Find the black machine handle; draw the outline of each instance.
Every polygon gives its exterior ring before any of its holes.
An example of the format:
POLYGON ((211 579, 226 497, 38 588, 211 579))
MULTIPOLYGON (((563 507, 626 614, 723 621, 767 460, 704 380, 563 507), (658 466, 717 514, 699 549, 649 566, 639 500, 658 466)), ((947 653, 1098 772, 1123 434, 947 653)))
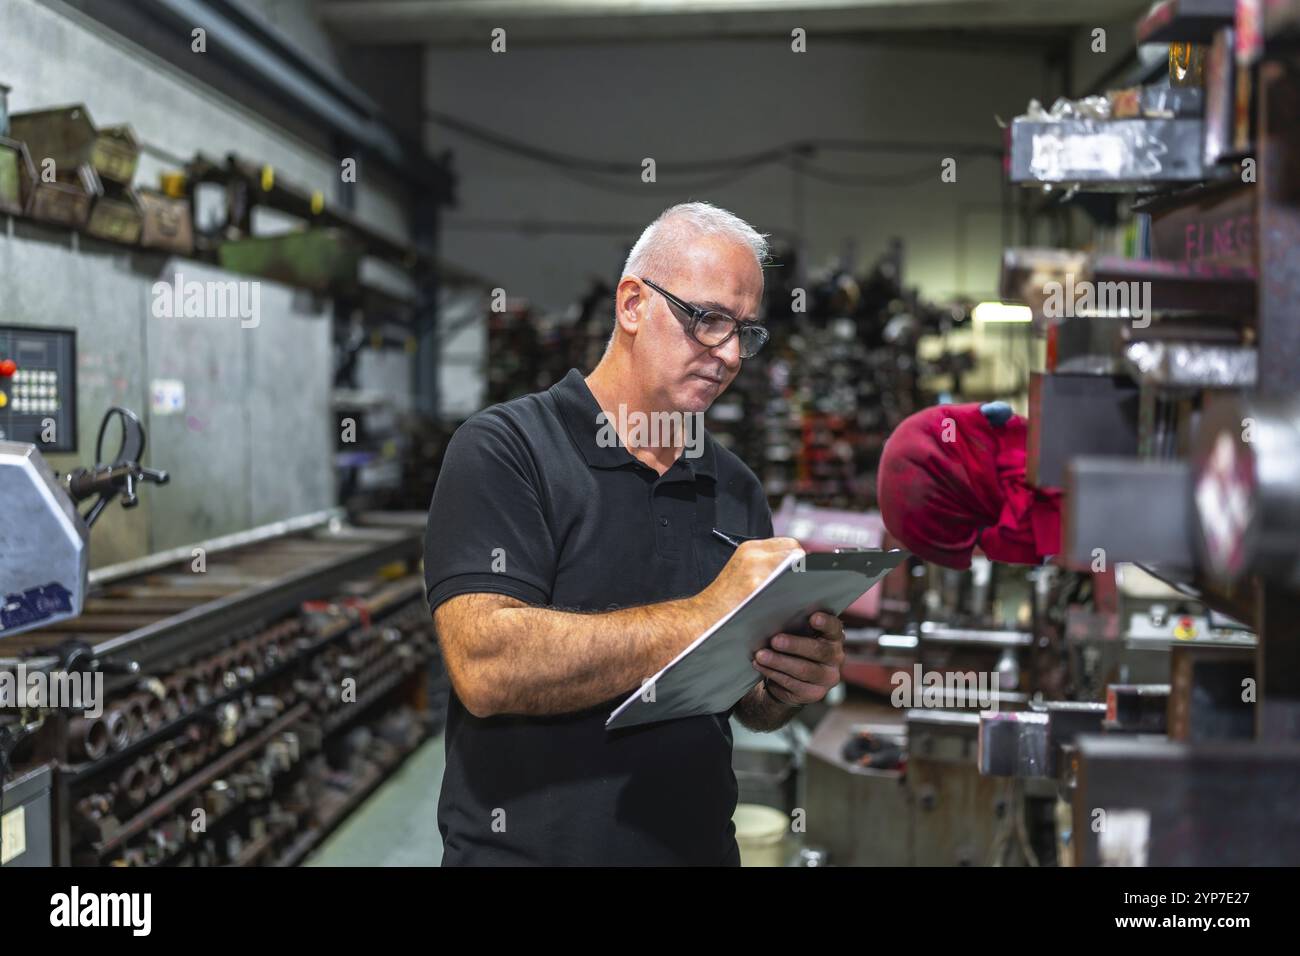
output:
POLYGON ((141 481, 165 485, 169 480, 168 472, 144 467, 140 463, 146 444, 145 432, 139 417, 126 408, 115 406, 107 411, 101 423, 96 444, 96 465, 91 469, 77 468, 67 476, 66 487, 73 500, 78 503, 97 494, 99 498, 84 516, 87 526, 93 525, 105 507, 116 497, 121 497, 123 507, 130 508, 138 504, 137 486, 141 481), (109 463, 104 463, 103 444, 109 422, 116 416, 122 421, 122 438, 115 458, 109 463))

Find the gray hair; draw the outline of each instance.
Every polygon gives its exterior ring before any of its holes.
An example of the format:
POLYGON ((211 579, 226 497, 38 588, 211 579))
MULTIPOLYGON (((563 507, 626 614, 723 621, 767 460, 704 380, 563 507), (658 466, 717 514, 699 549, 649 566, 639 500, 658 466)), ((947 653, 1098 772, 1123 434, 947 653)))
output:
POLYGON ((678 244, 702 235, 726 237, 751 248, 760 267, 766 264, 768 256, 767 236, 756 231, 751 225, 730 212, 706 202, 690 202, 672 206, 659 215, 643 232, 631 250, 623 268, 623 275, 647 276, 662 281, 671 271, 678 254, 678 244))

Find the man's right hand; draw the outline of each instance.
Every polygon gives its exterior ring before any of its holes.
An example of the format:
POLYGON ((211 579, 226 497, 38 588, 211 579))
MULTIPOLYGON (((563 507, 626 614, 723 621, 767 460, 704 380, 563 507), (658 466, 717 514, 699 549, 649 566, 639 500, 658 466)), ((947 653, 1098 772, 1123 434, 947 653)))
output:
POLYGON ((735 607, 759 586, 788 556, 801 549, 798 541, 788 536, 742 542, 717 577, 698 597, 711 616, 710 624, 735 607))

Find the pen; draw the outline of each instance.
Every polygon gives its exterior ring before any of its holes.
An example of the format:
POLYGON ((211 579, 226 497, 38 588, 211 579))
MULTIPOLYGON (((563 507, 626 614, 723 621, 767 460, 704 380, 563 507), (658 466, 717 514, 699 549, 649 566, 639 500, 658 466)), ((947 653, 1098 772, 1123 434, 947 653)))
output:
POLYGON ((715 528, 711 530, 713 535, 733 548, 737 548, 746 541, 758 539, 753 537, 728 534, 715 528))

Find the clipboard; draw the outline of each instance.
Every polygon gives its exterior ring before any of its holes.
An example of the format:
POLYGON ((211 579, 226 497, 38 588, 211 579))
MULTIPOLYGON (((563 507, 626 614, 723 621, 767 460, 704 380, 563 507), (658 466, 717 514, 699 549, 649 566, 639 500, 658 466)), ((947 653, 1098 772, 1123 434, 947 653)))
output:
POLYGON ((887 550, 866 549, 807 554, 797 549, 754 591, 618 706, 605 722, 607 731, 684 717, 726 713, 763 677, 752 666, 753 655, 776 633, 807 633, 807 618, 818 610, 838 615, 902 562, 909 552, 899 549, 887 550))

